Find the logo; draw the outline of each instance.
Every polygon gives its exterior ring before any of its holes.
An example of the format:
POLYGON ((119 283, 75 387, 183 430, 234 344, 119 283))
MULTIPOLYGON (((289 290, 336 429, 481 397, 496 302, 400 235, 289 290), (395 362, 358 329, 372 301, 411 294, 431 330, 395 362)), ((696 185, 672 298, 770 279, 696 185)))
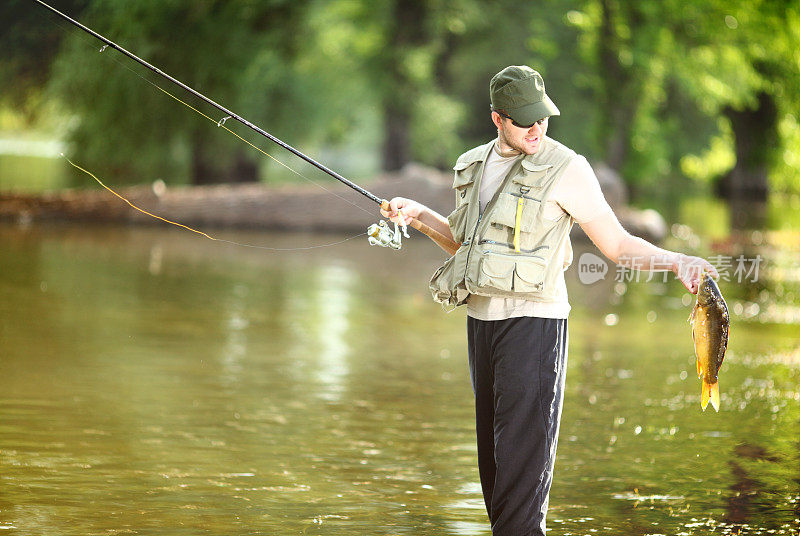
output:
POLYGON ((608 272, 608 264, 601 257, 589 252, 585 252, 580 257, 578 263, 578 277, 581 283, 588 285, 592 284, 604 278, 608 272))

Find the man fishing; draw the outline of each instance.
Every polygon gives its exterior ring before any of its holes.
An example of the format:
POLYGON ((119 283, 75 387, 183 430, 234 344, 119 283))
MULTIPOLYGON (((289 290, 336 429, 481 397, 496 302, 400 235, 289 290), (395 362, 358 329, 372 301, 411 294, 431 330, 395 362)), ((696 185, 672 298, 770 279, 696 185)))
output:
POLYGON ((541 74, 526 66, 508 66, 493 77, 490 83, 491 119, 497 130, 497 138, 462 154, 454 165, 456 209, 446 218, 413 199, 394 197, 382 216, 409 223, 416 218, 460 246, 431 279, 430 287, 435 300, 447 306, 467 305, 468 357, 475 402, 479 470, 484 499, 494 535, 519 536, 544 536, 549 491, 551 486, 563 397, 568 343, 567 318, 570 309, 564 275, 573 258, 569 232, 575 221, 608 259, 631 268, 674 272, 688 290, 696 294, 704 269, 718 277, 713 265, 702 259, 662 249, 625 231, 605 199, 587 159, 546 135, 549 118, 561 114, 547 94, 541 74))

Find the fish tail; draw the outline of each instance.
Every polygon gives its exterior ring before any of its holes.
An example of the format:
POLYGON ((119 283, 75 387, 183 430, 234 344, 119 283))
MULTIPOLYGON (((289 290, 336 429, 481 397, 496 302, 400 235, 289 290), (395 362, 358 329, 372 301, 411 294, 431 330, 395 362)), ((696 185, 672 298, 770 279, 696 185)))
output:
POLYGON ((709 402, 710 401, 715 410, 718 412, 719 408, 720 399, 718 382, 711 383, 707 382, 704 377, 702 384, 701 401, 702 408, 704 412, 709 402))
POLYGON ((719 387, 718 382, 713 383, 715 384, 710 385, 710 401, 716 412, 719 412, 720 400, 719 387))

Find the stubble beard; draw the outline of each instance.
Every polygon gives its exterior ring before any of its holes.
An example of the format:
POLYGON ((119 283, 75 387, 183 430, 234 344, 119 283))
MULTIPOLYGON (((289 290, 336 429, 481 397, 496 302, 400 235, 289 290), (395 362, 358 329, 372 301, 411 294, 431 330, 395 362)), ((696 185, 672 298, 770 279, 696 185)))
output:
POLYGON ((509 139, 505 134, 504 129, 500 128, 498 131, 498 135, 501 145, 505 145, 510 148, 516 151, 520 154, 534 154, 527 151, 525 147, 509 139))

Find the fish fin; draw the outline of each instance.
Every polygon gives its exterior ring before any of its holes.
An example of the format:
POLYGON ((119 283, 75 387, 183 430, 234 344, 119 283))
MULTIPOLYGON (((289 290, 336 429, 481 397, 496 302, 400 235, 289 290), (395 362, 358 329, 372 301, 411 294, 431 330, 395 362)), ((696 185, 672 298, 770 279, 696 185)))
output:
POLYGON ((698 377, 702 377, 703 373, 703 369, 702 368, 699 360, 696 360, 696 365, 698 376, 698 377))
POLYGON ((717 413, 719 410, 719 393, 718 382, 711 384, 707 382, 704 377, 702 382, 701 401, 701 406, 704 412, 710 400, 717 413))
POLYGON ((696 307, 693 307, 687 320, 687 322, 692 323, 694 319, 696 307))
POLYGON ((701 392, 701 407, 704 412, 706 408, 710 399, 710 396, 707 382, 703 379, 702 383, 701 392))

